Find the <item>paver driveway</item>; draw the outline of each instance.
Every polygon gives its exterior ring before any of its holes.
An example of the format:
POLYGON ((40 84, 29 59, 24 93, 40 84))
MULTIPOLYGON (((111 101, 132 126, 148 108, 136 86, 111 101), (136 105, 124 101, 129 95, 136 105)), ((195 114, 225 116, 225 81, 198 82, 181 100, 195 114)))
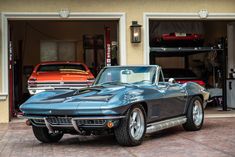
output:
POLYGON ((183 131, 182 127, 177 127, 153 134, 147 135, 142 145, 135 147, 122 147, 117 144, 113 136, 87 137, 65 135, 63 139, 57 144, 43 144, 39 142, 34 138, 31 127, 26 127, 24 123, 20 123, 0 124, 0 156, 3 157, 56 157, 71 157, 75 156, 80 157, 129 157, 155 157, 159 156, 166 157, 170 156, 175 157, 202 157, 206 156, 211 157, 220 157, 235 156, 235 118, 221 118, 219 119, 205 119, 205 123, 203 128, 201 131, 193 132, 187 132, 183 131))

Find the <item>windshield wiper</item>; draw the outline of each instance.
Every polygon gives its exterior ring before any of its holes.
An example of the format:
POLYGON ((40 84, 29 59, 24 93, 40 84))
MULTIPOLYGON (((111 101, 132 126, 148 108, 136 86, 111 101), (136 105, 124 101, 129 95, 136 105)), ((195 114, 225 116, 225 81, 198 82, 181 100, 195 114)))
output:
POLYGON ((142 81, 133 82, 133 84, 138 84, 143 83, 144 84, 149 83, 147 84, 152 84, 152 82, 148 80, 140 80, 142 81))
POLYGON ((107 82, 104 82, 100 84, 97 84, 101 86, 107 84, 121 84, 121 82, 119 81, 111 81, 107 82))
POLYGON ((107 84, 108 85, 114 85, 125 84, 129 85, 131 83, 126 83, 118 81, 111 81, 107 82, 104 82, 100 84, 94 85, 97 86, 102 86, 107 84))

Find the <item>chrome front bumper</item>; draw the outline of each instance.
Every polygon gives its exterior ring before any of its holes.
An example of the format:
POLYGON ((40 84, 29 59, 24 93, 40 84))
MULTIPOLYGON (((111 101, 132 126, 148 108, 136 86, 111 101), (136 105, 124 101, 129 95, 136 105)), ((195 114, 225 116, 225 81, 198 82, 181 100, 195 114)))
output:
POLYGON ((93 80, 91 81, 87 80, 89 81, 79 82, 58 82, 54 81, 48 82, 34 82, 33 86, 29 84, 31 83, 28 83, 28 89, 30 94, 32 95, 48 90, 65 89, 79 89, 87 87, 90 85, 92 85, 94 81, 93 80))
POLYGON ((82 134, 82 129, 81 131, 80 127, 87 127, 85 126, 92 127, 106 127, 107 122, 114 121, 116 121, 120 119, 125 118, 125 116, 106 116, 88 117, 52 117, 34 116, 22 116, 22 118, 28 119, 31 121, 32 125, 44 127, 47 127, 50 133, 54 133, 56 128, 58 127, 63 128, 73 128, 80 134, 82 134))
POLYGON ((28 92, 29 90, 30 95, 34 95, 44 91, 52 90, 65 89, 69 89, 67 90, 74 89, 79 89, 88 87, 88 85, 84 86, 74 87, 49 87, 51 86, 45 87, 28 87, 28 92))

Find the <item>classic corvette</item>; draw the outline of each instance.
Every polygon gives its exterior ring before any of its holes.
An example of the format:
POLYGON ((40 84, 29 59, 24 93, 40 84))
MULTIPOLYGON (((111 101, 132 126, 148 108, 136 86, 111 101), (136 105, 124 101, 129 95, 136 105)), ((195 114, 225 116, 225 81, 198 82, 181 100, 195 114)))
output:
POLYGON ((71 90, 55 90, 42 92, 33 96, 20 106, 24 117, 28 119, 26 125, 32 125, 32 129, 36 138, 40 141, 46 143, 59 141, 65 133, 85 135, 97 135, 105 133, 114 133, 118 143, 121 145, 132 146, 139 145, 143 140, 145 133, 150 133, 182 124, 185 130, 189 130, 194 131, 202 128, 204 116, 204 108, 209 97, 209 93, 205 91, 204 87, 192 82, 188 82, 184 84, 178 84, 172 78, 165 82, 161 67, 156 65, 150 65, 146 66, 113 66, 102 69, 92 86, 83 89, 71 90))
POLYGON ((50 62, 44 62, 37 65, 34 69, 31 75, 28 80, 28 89, 30 94, 33 95, 46 90, 63 89, 68 89, 81 88, 86 87, 90 85, 94 82, 94 77, 93 75, 85 64, 76 62, 58 62, 52 61, 50 62))

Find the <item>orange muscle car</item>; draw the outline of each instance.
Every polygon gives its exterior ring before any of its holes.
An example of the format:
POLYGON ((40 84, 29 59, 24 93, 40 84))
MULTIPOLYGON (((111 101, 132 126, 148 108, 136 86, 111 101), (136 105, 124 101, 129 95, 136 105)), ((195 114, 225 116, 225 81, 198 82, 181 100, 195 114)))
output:
POLYGON ((28 89, 30 94, 32 95, 46 90, 65 89, 77 89, 89 86, 90 85, 94 82, 94 77, 93 75, 85 64, 80 63, 76 62, 44 62, 39 64, 38 64, 34 69, 29 79, 28 80, 28 89))

